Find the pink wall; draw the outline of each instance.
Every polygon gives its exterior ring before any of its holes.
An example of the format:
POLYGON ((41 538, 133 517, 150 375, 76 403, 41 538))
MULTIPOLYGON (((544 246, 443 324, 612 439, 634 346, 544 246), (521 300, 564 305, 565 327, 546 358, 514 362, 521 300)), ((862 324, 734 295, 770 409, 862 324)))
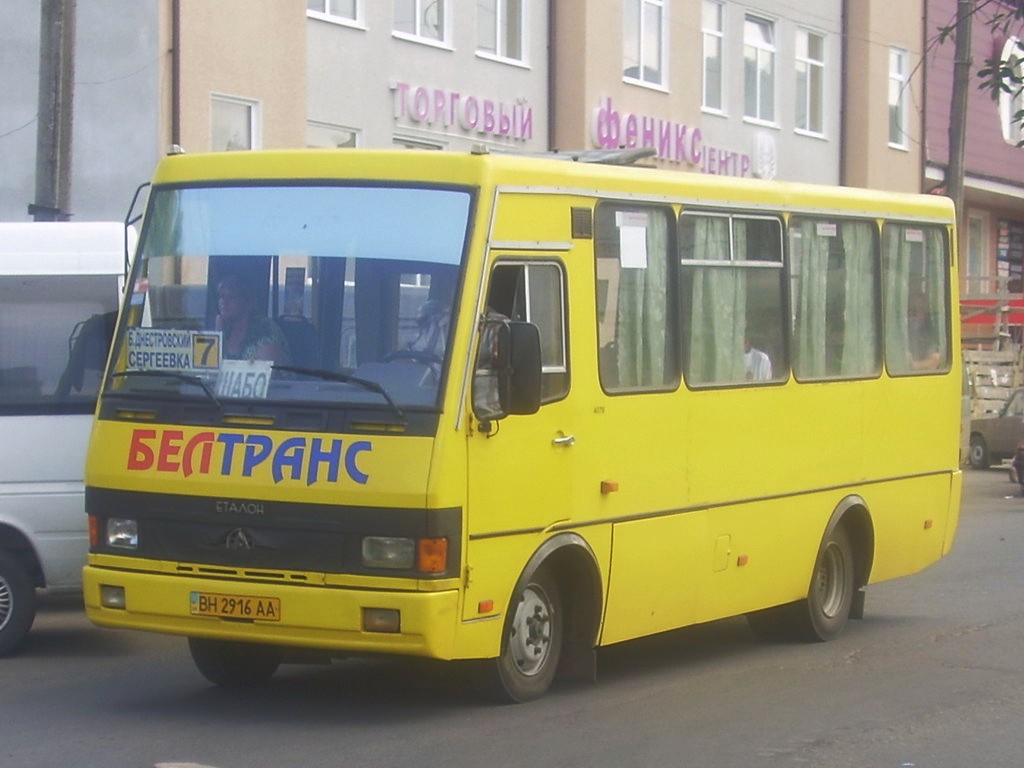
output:
MULTIPOLYGON (((1005 34, 993 32, 985 22, 991 12, 983 8, 973 20, 972 49, 972 82, 969 90, 965 158, 965 169, 968 174, 1020 184, 1024 179, 1024 148, 1018 148, 1003 141, 997 104, 988 92, 979 90, 977 72, 985 66, 985 60, 999 56, 1006 38, 1005 34)), ((925 43, 927 75, 926 108, 926 150, 928 163, 945 166, 948 160, 948 132, 953 73, 954 40, 950 39, 941 44, 937 44, 937 28, 952 22, 956 14, 958 0, 928 0, 925 43)), ((1024 40, 1024 29, 1015 33, 1024 40)))

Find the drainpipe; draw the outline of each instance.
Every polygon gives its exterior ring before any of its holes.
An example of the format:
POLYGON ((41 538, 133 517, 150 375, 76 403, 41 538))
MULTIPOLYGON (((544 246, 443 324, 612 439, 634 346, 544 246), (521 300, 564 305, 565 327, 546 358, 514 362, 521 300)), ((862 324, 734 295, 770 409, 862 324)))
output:
POLYGON ((556 8, 557 0, 548 0, 548 24, 547 57, 548 61, 547 94, 548 115, 547 122, 548 135, 547 140, 547 150, 556 149, 553 145, 555 136, 556 118, 556 74, 555 35, 557 27, 557 13, 556 8))
POLYGON ((170 119, 171 123, 171 145, 181 145, 181 55, 180 50, 181 32, 180 23, 181 5, 180 0, 172 0, 171 9, 171 111, 170 119))
POLYGON ((841 48, 840 55, 841 75, 840 79, 839 136, 839 184, 844 186, 848 185, 847 172, 846 147, 848 103, 848 89, 847 82, 850 75, 848 56, 849 6, 849 0, 843 0, 841 8, 841 30, 840 34, 841 48))

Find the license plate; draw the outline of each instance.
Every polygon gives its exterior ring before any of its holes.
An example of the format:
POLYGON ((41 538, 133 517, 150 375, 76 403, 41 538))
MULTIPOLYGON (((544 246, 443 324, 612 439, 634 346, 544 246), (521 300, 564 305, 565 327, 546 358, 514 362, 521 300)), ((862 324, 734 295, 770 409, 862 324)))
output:
POLYGON ((191 592, 190 597, 190 611, 191 615, 266 621, 280 621, 281 611, 279 598, 259 597, 199 592, 191 592))

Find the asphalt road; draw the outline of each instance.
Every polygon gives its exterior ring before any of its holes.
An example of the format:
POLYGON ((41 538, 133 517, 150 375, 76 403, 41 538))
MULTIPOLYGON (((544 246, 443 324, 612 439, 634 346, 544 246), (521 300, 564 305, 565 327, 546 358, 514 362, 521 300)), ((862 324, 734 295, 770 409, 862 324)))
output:
POLYGON ((351 661, 324 667, 284 667, 265 690, 234 693, 211 687, 195 672, 183 640, 94 628, 84 619, 77 599, 49 598, 40 612, 29 645, 20 655, 0 660, 0 767, 147 767, 162 762, 190 762, 226 768, 297 766, 423 766, 469 767, 626 766, 928 768, 1020 766, 1024 734, 1024 503, 1001 471, 968 472, 961 524, 953 554, 921 574, 869 588, 865 620, 852 622, 841 637, 828 644, 764 644, 755 639, 742 618, 691 628, 600 651, 597 684, 560 685, 544 700, 514 707, 483 704, 462 667, 427 662, 351 661))

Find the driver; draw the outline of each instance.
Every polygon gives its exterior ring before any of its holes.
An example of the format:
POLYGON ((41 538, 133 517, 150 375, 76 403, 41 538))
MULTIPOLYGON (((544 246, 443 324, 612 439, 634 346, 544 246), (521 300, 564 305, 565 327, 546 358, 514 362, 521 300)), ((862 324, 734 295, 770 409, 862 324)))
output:
POLYGON ((435 299, 430 299, 423 303, 418 310, 416 320, 418 331, 417 337, 407 344, 407 351, 421 353, 426 356, 432 356, 439 359, 443 358, 447 339, 450 316, 448 307, 442 302, 435 299))

